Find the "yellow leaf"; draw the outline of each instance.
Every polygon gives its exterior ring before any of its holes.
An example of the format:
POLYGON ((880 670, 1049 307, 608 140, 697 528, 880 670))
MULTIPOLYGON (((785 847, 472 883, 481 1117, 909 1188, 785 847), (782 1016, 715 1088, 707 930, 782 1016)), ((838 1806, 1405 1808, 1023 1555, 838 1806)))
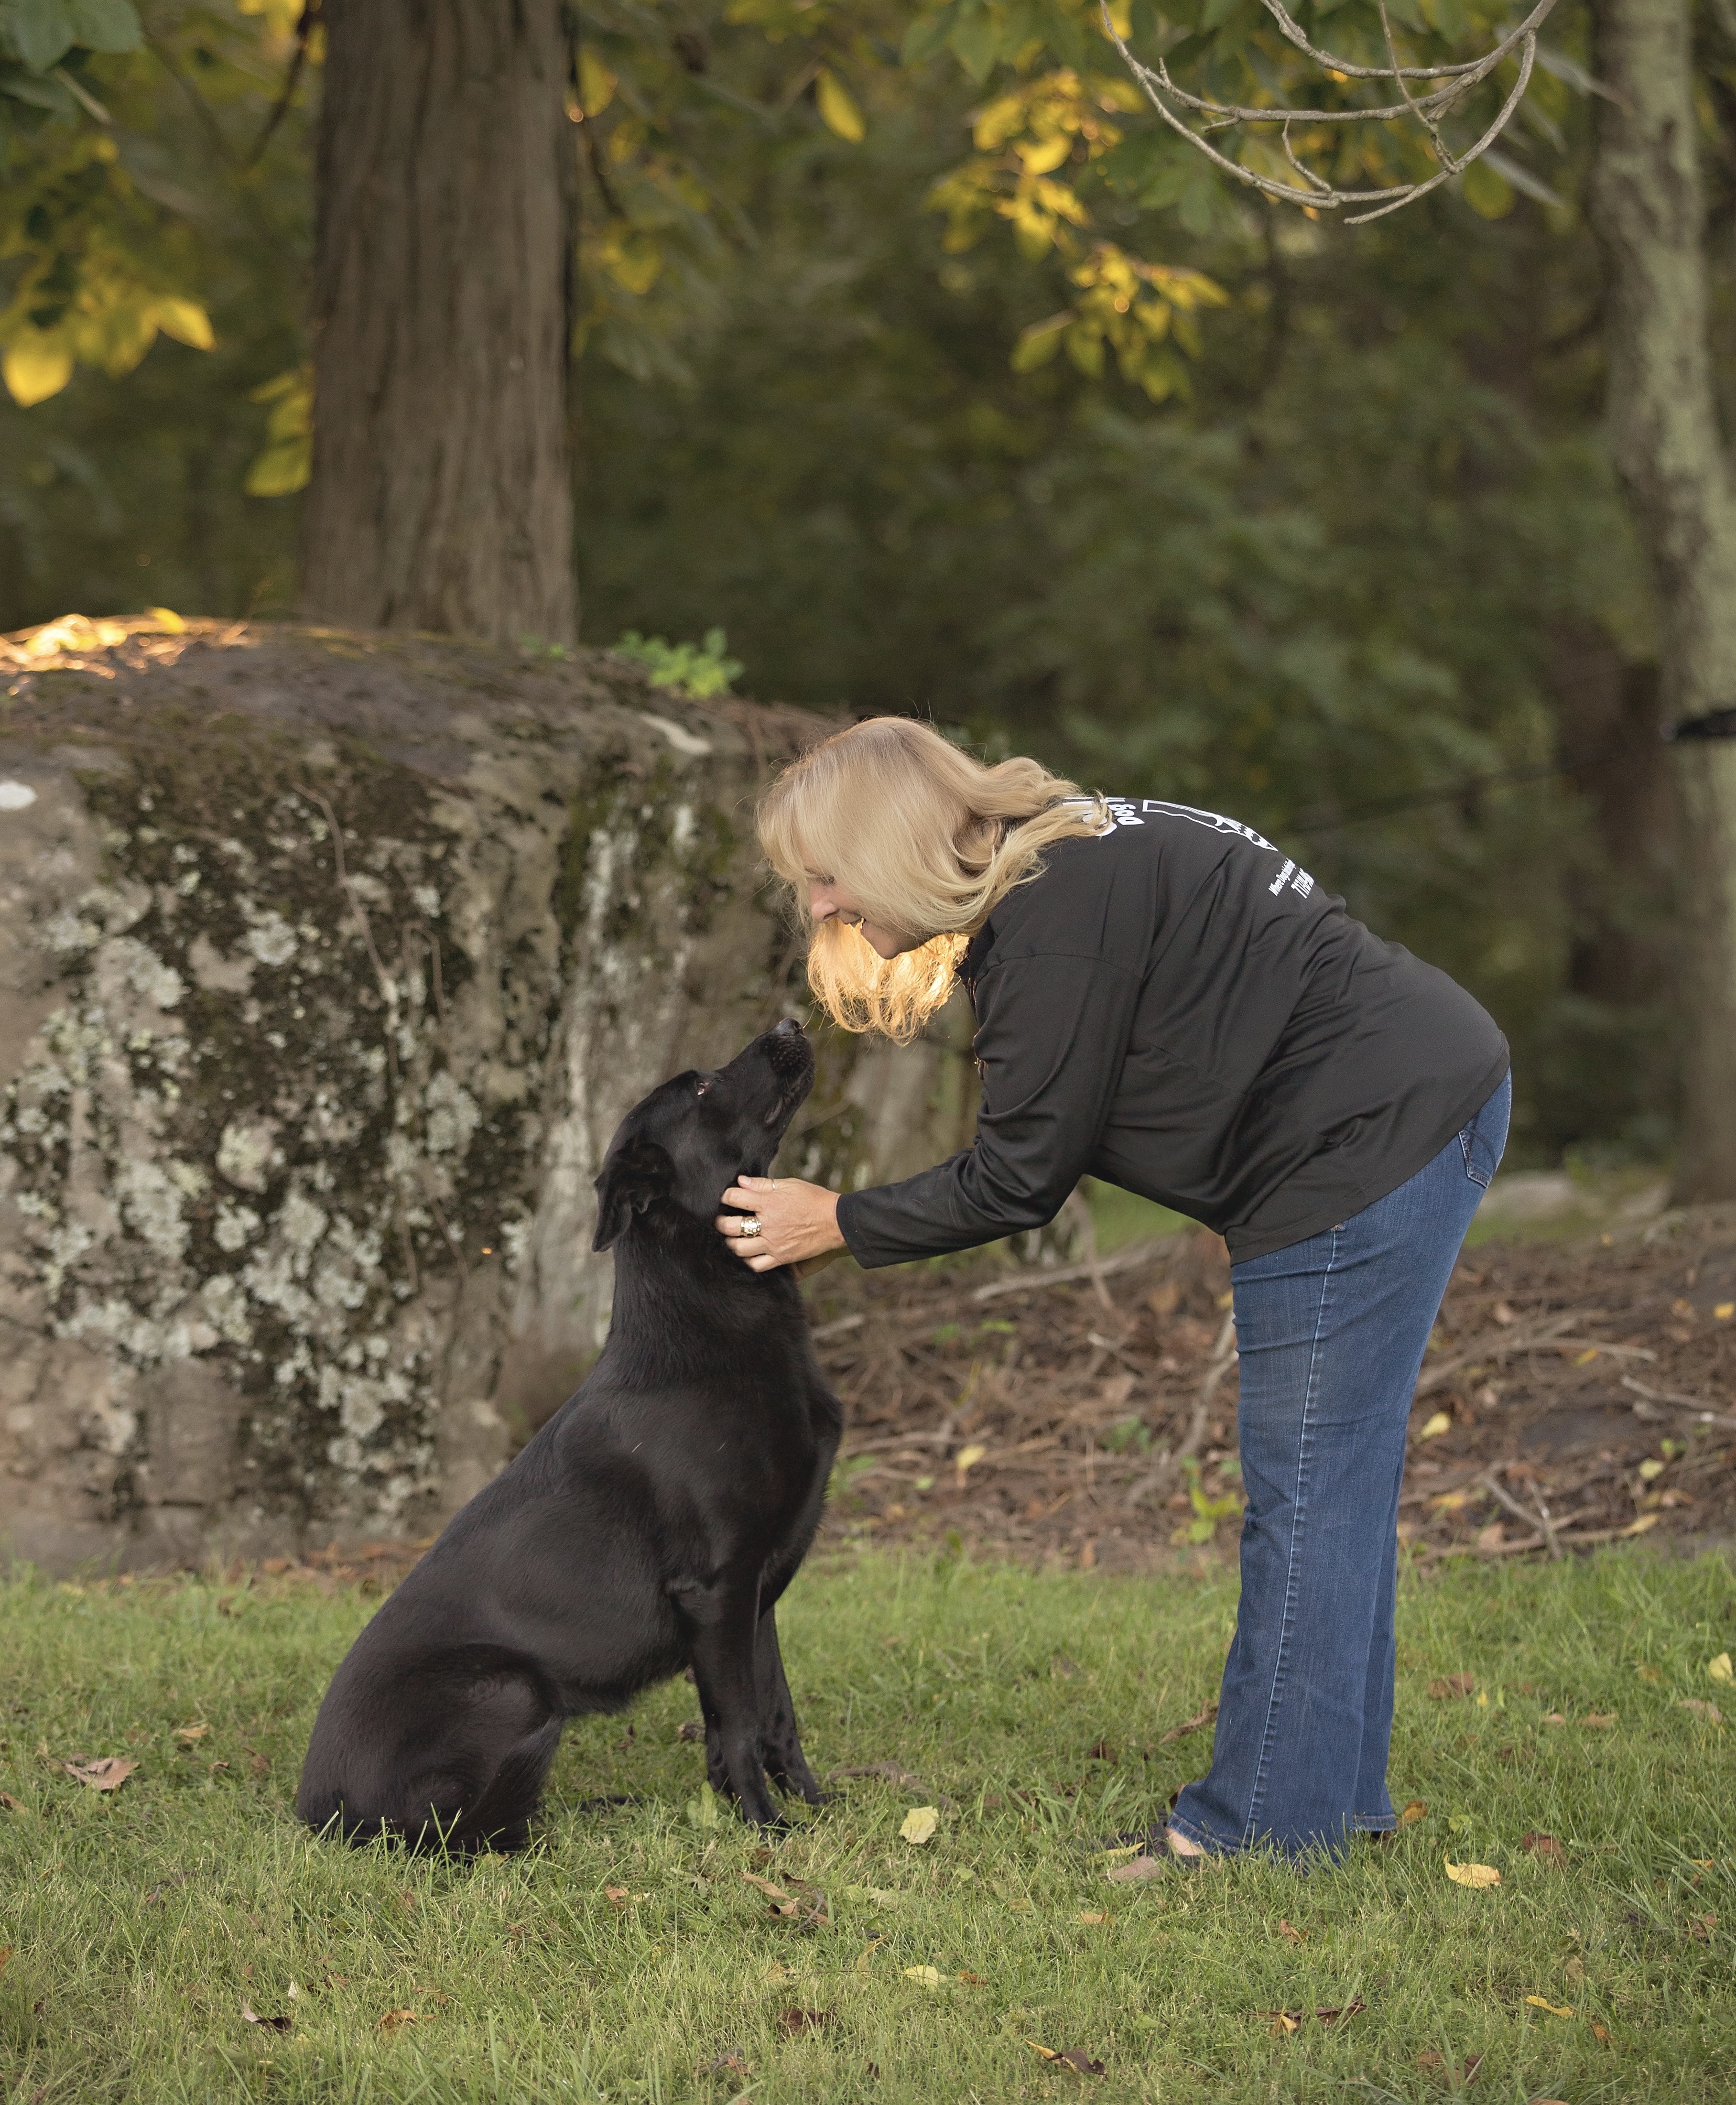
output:
POLYGON ((167 334, 191 347, 209 351, 214 346, 214 337, 206 310, 194 302, 171 296, 158 301, 154 315, 159 327, 167 334))
MULTIPOLYGON (((190 1744, 203 1739, 209 1734, 211 1728, 207 1723, 195 1723, 175 1729, 173 1737, 190 1744)), ((185 624, 179 622, 178 618, 175 618, 177 632, 184 628, 185 624)))
POLYGON ((1455 1864, 1449 1859, 1443 1858, 1447 1877, 1456 1884, 1474 1889, 1482 1889, 1501 1884, 1501 1873, 1492 1866, 1475 1863, 1455 1864))
POLYGON ((186 622, 177 613, 164 607, 157 606, 148 609, 147 613, 165 632, 171 634, 181 634, 186 632, 186 622))
POLYGON ((1582 1366, 1595 1360, 1598 1356, 1598 1347, 1591 1347, 1579 1353, 1573 1360, 1573 1365, 1576 1366, 1582 1366))
POLYGON ((1542 2009, 1559 2017, 1569 2018, 1573 2014, 1572 2006, 1556 2006, 1541 1996, 1531 1995, 1523 1999, 1527 2004, 1542 2009))
POLYGON ((1658 1524, 1662 1516, 1657 1513, 1649 1513, 1640 1516, 1621 1532, 1626 1537, 1636 1536, 1647 1531, 1658 1524))
POLYGON ((588 47, 581 45, 579 65, 579 96, 585 115, 592 118, 601 114, 614 98, 618 79, 615 74, 601 61, 588 47))
POLYGON ((1417 1799, 1412 1799, 1407 1803, 1400 1815, 1401 1823, 1407 1826, 1427 1817, 1428 1807, 1425 1802, 1417 1799))
POLYGON ((900 1839, 916 1846, 925 1844, 935 1833, 938 1824, 938 1810, 933 1807, 919 1807, 908 1812, 899 1830, 900 1839))
POLYGON ((973 1443, 961 1449, 955 1459, 957 1473, 961 1483, 971 1468, 985 1459, 988 1450, 985 1446, 973 1443))
POLYGON ((1418 1437, 1423 1440, 1433 1439, 1451 1432, 1452 1422, 1450 1415, 1444 1411, 1437 1411, 1430 1416, 1421 1428, 1418 1437))
POLYGON ((1644 1481, 1651 1482, 1662 1473, 1666 1465, 1663 1461, 1654 1458, 1649 1458, 1640 1464, 1639 1473, 1644 1481))
POLYGON ((942 1985, 943 1978, 940 1972, 932 1965, 919 1965, 902 1969, 903 1976, 931 1989, 937 1988, 942 1985))
POLYGON ((1736 1682, 1736 1669, 1733 1669, 1731 1654, 1726 1651, 1716 1656, 1707 1665, 1707 1670, 1709 1679, 1724 1685, 1730 1685, 1736 1682))
POLYGON ((74 362, 70 354, 39 337, 23 338, 9 347, 0 362, 0 373, 11 396, 20 406, 27 408, 48 399, 65 388, 72 376, 74 362))
POLYGON ((858 106, 844 86, 829 69, 821 69, 816 78, 816 101, 822 120, 834 133, 852 143, 860 143, 866 135, 866 123, 858 106))
POLYGON ((1729 1321, 1736 1316, 1736 1303, 1725 1302, 1716 1305, 1713 1310, 1714 1319, 1721 1321, 1729 1321))

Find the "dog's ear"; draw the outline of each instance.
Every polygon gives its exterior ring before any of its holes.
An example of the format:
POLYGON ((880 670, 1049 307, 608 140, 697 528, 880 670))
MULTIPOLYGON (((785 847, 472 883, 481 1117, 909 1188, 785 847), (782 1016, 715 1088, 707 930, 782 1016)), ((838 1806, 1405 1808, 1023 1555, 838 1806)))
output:
POLYGON ((655 1142, 637 1135, 612 1147, 594 1184, 599 1198, 593 1250, 606 1251, 625 1230, 633 1213, 643 1213, 658 1200, 668 1196, 673 1187, 675 1166, 667 1151, 655 1142))

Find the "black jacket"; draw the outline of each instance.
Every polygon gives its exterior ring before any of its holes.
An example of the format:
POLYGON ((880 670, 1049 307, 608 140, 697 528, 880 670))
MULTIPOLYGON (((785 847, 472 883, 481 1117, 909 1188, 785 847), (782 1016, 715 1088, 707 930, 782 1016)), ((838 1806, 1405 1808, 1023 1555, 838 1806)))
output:
POLYGON ((1309 1238, 1389 1193, 1429 1162, 1485 1102, 1508 1070, 1507 1042, 1481 1006, 1439 971, 1372 936, 1277 847, 1235 820, 1174 803, 1113 800, 1101 836, 1062 841, 1045 851, 1044 874, 1008 895, 970 944, 960 971, 975 1009, 982 1103, 972 1147, 904 1182, 843 1196, 837 1218, 851 1254, 868 1267, 963 1249, 1048 1222, 1084 1174, 1115 1183, 1196 1218, 1223 1235, 1237 1262, 1309 1238))

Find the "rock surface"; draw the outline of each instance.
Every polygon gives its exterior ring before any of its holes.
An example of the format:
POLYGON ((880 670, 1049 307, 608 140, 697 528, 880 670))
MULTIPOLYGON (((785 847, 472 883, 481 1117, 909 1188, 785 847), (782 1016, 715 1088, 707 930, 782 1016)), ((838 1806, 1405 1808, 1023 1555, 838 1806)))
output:
MULTIPOLYGON (((485 1482, 577 1383, 607 1326, 611 1264, 592 1254, 593 1174, 621 1112, 664 1075, 718 1061, 801 1001, 799 960, 756 861, 750 800, 769 768, 827 726, 791 711, 674 698, 607 653, 554 659, 428 640, 217 623, 83 623, 74 618, 0 646, 0 1551, 60 1569, 95 1560, 127 1566, 299 1549, 312 1540, 424 1535, 485 1482)), ((822 1083, 785 1165, 839 1183, 914 1168, 968 1135, 971 1107, 955 1060, 937 1045, 899 1056, 834 1039, 822 1047, 822 1083)))

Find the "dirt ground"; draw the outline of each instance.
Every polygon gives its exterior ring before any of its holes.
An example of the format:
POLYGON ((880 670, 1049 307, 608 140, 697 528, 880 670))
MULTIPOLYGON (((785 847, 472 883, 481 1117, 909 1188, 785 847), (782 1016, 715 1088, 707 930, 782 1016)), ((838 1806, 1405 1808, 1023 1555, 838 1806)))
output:
MULTIPOLYGON (((812 1296, 817 1350, 847 1405, 848 1432, 828 1526, 834 1536, 963 1546, 1035 1563, 1129 1570, 1233 1554, 1237 1531, 1236 1372, 1227 1254, 1219 1238, 1198 1231, 1116 1254, 1097 1267, 1022 1273, 987 1262, 821 1276, 812 1296)), ((1419 1557, 1546 1555, 1649 1532, 1727 1537, 1736 1511, 1736 1206, 1668 1213, 1647 1224, 1565 1244, 1488 1241, 1461 1258, 1426 1358, 1412 1413, 1400 1533, 1419 1557)))

